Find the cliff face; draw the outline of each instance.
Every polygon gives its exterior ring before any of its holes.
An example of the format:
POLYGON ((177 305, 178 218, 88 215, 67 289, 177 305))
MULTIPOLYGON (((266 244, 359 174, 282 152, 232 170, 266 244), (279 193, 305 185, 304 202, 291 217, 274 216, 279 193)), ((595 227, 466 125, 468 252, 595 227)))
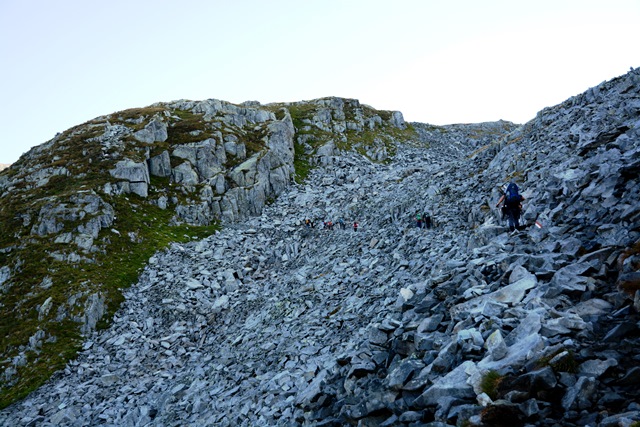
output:
POLYGON ((3 374, 0 380, 8 401, 32 388, 34 377, 40 381, 71 358, 85 336, 101 324, 105 325, 122 300, 121 290, 131 284, 150 255, 172 241, 184 241, 210 234, 221 225, 259 214, 265 206, 285 190, 295 179, 302 179, 313 165, 315 155, 334 149, 356 149, 383 161, 397 142, 411 135, 399 112, 376 111, 353 100, 329 98, 305 102, 264 106, 252 101, 239 106, 216 100, 171 102, 109 114, 65 131, 44 144, 33 149, 0 175, 0 219, 4 233, 0 238, 0 315, 3 319, 0 346, 3 374))

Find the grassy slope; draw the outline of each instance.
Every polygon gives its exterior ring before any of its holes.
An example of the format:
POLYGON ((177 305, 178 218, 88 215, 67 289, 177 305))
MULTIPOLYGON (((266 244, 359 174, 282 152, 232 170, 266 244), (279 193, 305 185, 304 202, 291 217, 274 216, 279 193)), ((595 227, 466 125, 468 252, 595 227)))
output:
MULTIPOLYGON (((109 179, 108 170, 112 168, 116 158, 144 159, 145 144, 125 144, 121 152, 107 158, 101 155, 99 144, 90 140, 102 133, 104 120, 96 120, 66 131, 51 150, 37 157, 37 162, 48 167, 66 167, 73 175, 53 177, 45 186, 32 188, 24 183, 3 198, 0 213, 2 228, 13 233, 0 233, 0 266, 8 265, 14 270, 10 290, 0 297, 0 367, 3 372, 12 365, 12 359, 24 350, 30 338, 39 334, 44 338, 41 346, 26 353, 26 364, 17 368, 17 374, 12 381, 3 383, 0 389, 0 409, 24 396, 39 386, 76 354, 81 344, 79 325, 75 320, 83 313, 86 296, 98 293, 105 301, 106 313, 98 327, 105 327, 123 299, 121 290, 133 284, 149 257, 172 242, 181 242, 204 237, 219 228, 216 224, 208 226, 169 225, 174 212, 162 209, 137 196, 105 196, 99 190, 109 179), (68 254, 74 250, 70 244, 55 243, 52 236, 38 236, 30 233, 30 224, 24 225, 25 214, 36 219, 41 207, 49 203, 72 203, 72 196, 83 191, 94 191, 113 207, 118 221, 109 229, 102 229, 95 244, 99 251, 86 254, 75 248, 79 255, 92 262, 68 263, 51 258, 50 253, 68 254), (47 315, 39 318, 38 308, 50 297, 52 308, 47 315), (41 286, 45 277, 51 285, 41 286), (68 306, 75 298, 76 304, 68 306)), ((160 151, 178 143, 191 142, 189 133, 200 124, 195 116, 185 111, 183 120, 171 130, 169 140, 152 148, 160 151)), ((115 115, 115 119, 123 123, 135 118, 148 117, 160 108, 128 110, 115 115)), ((72 232, 84 221, 68 217, 61 232, 72 232)), ((153 179, 150 191, 165 193, 165 180, 153 179)), ((25 158, 5 174, 34 167, 25 158)))

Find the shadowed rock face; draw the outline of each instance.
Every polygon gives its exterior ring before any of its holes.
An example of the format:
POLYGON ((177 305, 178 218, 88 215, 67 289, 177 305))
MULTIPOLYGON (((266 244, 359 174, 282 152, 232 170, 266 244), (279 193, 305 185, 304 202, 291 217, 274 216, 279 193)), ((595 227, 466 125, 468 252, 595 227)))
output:
MULTIPOLYGON (((505 122, 439 127, 413 123, 414 138, 398 144, 344 148, 350 130, 375 128, 384 119, 346 108, 353 100, 324 99, 303 120, 296 116, 301 106, 290 105, 296 147, 307 148, 317 166, 304 184, 289 186, 259 214, 229 224, 215 235, 186 244, 175 244, 151 257, 137 283, 125 291, 125 300, 109 328, 86 336, 81 353, 55 378, 21 402, 0 412, 5 424, 112 425, 424 425, 432 421, 450 425, 615 425, 640 420, 638 401, 639 294, 634 281, 640 267, 640 184, 637 172, 640 146, 640 73, 634 71, 540 112, 535 119, 517 129, 505 122), (524 197, 523 230, 510 234, 495 208, 501 185, 515 179, 524 197), (429 214, 433 228, 416 229, 415 213, 429 214), (314 144, 313 128, 334 136, 314 144), (304 219, 313 219, 317 227, 305 227, 304 219), (386 162, 370 161, 391 152, 386 162), (334 229, 320 227, 331 219, 334 229)), ((199 143, 150 155, 150 168, 168 178, 178 169, 193 180, 218 166, 200 167, 198 150, 213 144, 199 143)), ((231 191, 256 181, 260 167, 237 147, 222 145, 225 156, 242 157, 229 177, 231 191)), ((194 111, 213 117, 221 104, 211 101, 193 106, 194 111)), ((263 118, 258 112, 226 119, 229 126, 263 118)), ((285 119, 276 120, 272 133, 288 133, 285 119)), ((0 270, 0 286, 9 281, 13 270, 0 270)), ((54 310, 49 302, 38 309, 42 317, 54 310)), ((100 301, 92 299, 94 313, 99 311, 100 301)))

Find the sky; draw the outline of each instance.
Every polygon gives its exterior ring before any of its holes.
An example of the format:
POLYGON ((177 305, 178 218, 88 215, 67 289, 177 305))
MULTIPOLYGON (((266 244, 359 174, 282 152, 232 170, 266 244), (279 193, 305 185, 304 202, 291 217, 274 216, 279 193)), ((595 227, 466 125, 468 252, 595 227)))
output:
POLYGON ((406 120, 439 125, 504 120, 522 124, 534 118, 537 112, 640 66, 639 36, 640 0, 335 0, 0 0, 0 163, 12 163, 32 147, 44 143, 66 129, 113 112, 181 99, 200 100, 213 98, 236 103, 254 99, 262 103, 300 101, 332 96, 356 99, 379 110, 401 110, 406 120))

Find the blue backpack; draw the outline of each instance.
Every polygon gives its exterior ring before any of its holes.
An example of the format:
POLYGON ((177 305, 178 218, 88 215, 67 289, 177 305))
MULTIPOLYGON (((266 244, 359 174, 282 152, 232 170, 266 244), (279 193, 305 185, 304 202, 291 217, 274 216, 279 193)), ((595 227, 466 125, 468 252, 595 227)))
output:
POLYGON ((515 183, 510 183, 507 188, 505 192, 505 203, 509 206, 513 206, 518 205, 521 201, 521 197, 519 193, 519 189, 515 183))

